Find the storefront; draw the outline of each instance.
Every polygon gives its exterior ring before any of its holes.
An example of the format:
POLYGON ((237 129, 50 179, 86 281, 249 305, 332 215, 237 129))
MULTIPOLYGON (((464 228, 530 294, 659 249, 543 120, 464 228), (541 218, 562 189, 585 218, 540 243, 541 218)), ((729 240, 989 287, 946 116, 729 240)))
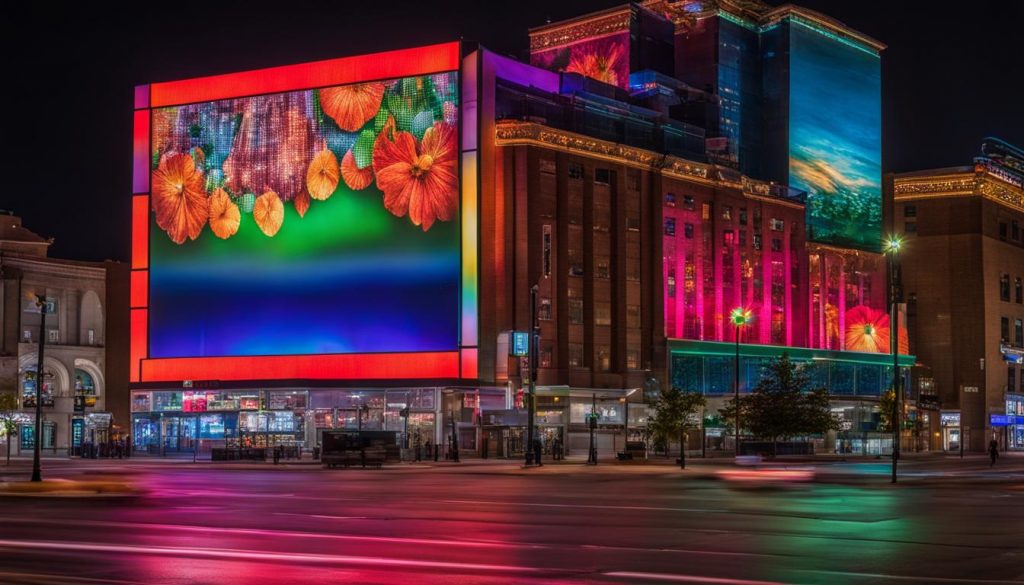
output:
POLYGON ((1007 432, 1007 445, 1010 450, 1024 450, 1024 395, 1007 393, 1006 402, 1006 415, 1014 417, 1012 423, 1008 419, 1007 432))
POLYGON ((956 411, 940 411, 940 424, 942 436, 942 449, 947 452, 958 451, 961 449, 961 421, 960 412, 956 411))
POLYGON ((135 451, 157 455, 180 453, 209 453, 212 448, 285 446, 310 451, 319 443, 322 430, 339 429, 398 432, 400 437, 408 436, 408 447, 438 445, 446 451, 452 444, 452 428, 456 430, 459 450, 471 452, 479 448, 480 410, 504 406, 505 388, 368 388, 361 389, 199 390, 133 391, 132 396, 132 432, 135 451), (401 416, 408 406, 408 417, 401 416))

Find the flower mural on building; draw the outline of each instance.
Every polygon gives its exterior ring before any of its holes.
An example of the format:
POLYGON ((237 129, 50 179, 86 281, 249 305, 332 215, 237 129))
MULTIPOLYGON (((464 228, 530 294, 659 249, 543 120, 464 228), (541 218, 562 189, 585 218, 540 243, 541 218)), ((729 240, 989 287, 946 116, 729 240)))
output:
POLYGON ((617 69, 619 62, 622 58, 624 51, 622 46, 617 44, 610 44, 592 51, 574 53, 570 58, 566 71, 576 73, 613 85, 619 85, 619 76, 617 69))
MULTIPOLYGON (((845 349, 851 351, 858 351, 880 353, 891 353, 891 327, 889 315, 882 311, 860 305, 847 310, 846 316, 845 349)), ((906 329, 900 326, 898 345, 899 354, 909 354, 909 343, 906 329)))
POLYGON ((274 238, 284 221, 288 201, 300 219, 307 217, 339 190, 378 200, 393 216, 405 217, 425 232, 437 221, 451 221, 458 213, 457 131, 458 85, 455 72, 153 109, 152 119, 152 204, 158 225, 177 245, 199 238, 207 224, 215 238, 227 239, 252 227, 244 218, 250 213, 261 233, 274 238))

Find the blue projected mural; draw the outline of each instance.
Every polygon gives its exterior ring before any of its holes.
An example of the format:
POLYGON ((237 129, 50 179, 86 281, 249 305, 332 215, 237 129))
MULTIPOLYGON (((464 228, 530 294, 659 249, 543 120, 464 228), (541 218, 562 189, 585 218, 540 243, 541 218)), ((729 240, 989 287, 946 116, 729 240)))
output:
POLYGON ((871 50, 857 46, 794 20, 790 29, 790 185, 808 193, 808 237, 813 241, 877 251, 880 247, 882 219, 881 162, 881 85, 879 56, 871 50))

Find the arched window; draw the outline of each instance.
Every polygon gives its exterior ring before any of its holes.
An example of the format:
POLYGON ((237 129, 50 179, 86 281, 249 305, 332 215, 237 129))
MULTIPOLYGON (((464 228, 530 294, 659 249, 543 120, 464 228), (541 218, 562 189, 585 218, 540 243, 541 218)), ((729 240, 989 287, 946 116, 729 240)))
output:
POLYGON ((77 368, 75 370, 75 395, 96 396, 96 389, 94 380, 91 374, 84 370, 77 368))
MULTIPOLYGON (((22 408, 35 408, 36 404, 36 385, 37 371, 34 365, 24 370, 21 377, 22 399, 22 408)), ((44 368, 43 375, 42 407, 53 407, 56 390, 54 372, 49 368, 44 368)))

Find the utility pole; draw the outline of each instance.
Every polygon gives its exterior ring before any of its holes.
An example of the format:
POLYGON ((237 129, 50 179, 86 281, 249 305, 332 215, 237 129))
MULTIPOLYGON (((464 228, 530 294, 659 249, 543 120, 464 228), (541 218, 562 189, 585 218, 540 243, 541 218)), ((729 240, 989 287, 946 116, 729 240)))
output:
POLYGON ((902 408, 901 383, 898 360, 899 352, 899 305, 901 294, 899 279, 899 271, 898 258, 903 239, 894 236, 889 238, 885 244, 885 251, 889 258, 891 321, 890 334, 893 362, 893 376, 892 383, 894 395, 894 401, 892 417, 892 435, 893 433, 891 483, 897 483, 897 464, 899 456, 900 426, 900 416, 902 408))
POLYGON ((596 450, 594 433, 597 425, 598 415, 596 408, 596 393, 593 393, 592 398, 592 409, 589 417, 588 418, 589 436, 590 440, 589 445, 589 452, 587 464, 597 465, 597 452, 596 450))
POLYGON ((42 392, 44 381, 44 347, 47 333, 46 326, 47 303, 45 297, 36 294, 36 305, 40 310, 41 318, 35 387, 35 408, 34 441, 32 482, 41 482, 41 444, 42 440, 41 417, 42 392))

